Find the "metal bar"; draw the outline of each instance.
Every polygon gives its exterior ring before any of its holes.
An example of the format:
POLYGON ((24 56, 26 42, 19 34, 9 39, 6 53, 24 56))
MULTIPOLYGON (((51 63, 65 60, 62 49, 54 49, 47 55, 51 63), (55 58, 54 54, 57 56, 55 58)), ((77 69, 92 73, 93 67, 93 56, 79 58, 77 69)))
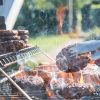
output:
POLYGON ((0 60, 3 66, 3 68, 5 68, 10 65, 17 62, 18 61, 26 59, 31 57, 40 53, 39 49, 40 48, 36 46, 34 47, 30 47, 22 49, 16 52, 7 53, 7 54, 0 55, 0 60), (29 53, 30 52, 32 53, 29 53), (18 59, 18 57, 19 57, 19 58, 18 59), (12 58, 14 59, 11 59, 12 58), (9 60, 9 61, 8 62, 8 60, 9 60))
MULTIPOLYGON (((20 71, 18 71, 14 73, 9 76, 11 78, 22 72, 22 70, 20 71)), ((5 77, 4 78, 0 80, 0 84, 7 81, 9 79, 5 77)))
POLYGON ((4 64, 3 69, 17 62, 15 61, 12 62, 4 64))
POLYGON ((8 63, 12 62, 7 58, 9 57, 5 58, 6 62, 8 63))
POLYGON ((49 56, 47 53, 40 49, 41 53, 47 57, 54 62, 56 62, 56 60, 49 56))
POLYGON ((3 64, 7 64, 6 63, 5 59, 3 59, 1 60, 3 64))
MULTIPOLYGON (((5 58, 9 56, 18 55, 16 54, 26 53, 28 50, 28 52, 31 51, 35 51, 35 49, 38 53, 39 52, 39 48, 38 50, 39 47, 35 47, 37 46, 33 47, 30 47, 22 49, 16 52, 12 52, 0 55, 0 59, 5 58)), ((7 43, 6 41, 5 43, 7 43)))
POLYGON ((3 71, 1 67, 0 70, 2 73, 3 74, 7 77, 10 82, 22 93, 28 100, 32 100, 30 96, 17 85, 6 73, 4 70, 3 71))

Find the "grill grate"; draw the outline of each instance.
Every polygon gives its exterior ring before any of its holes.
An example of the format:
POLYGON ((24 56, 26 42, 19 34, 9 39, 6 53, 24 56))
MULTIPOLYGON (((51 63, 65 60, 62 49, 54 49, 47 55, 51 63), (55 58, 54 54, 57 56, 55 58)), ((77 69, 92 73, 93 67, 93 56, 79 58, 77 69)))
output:
MULTIPOLYGON (((36 86, 32 84, 25 82, 25 85, 23 82, 20 86, 20 83, 16 83, 32 98, 32 100, 64 100, 62 97, 57 94, 57 92, 55 92, 55 96, 51 98, 48 98, 45 88, 40 86, 36 86)), ((7 82, 3 82, 1 86, 0 87, 1 87, 0 91, 2 91, 2 93, 0 95, 6 98, 11 98, 15 100, 16 100, 17 97, 17 100, 29 100, 24 96, 22 96, 24 95, 15 88, 17 87, 15 87, 10 83, 8 82, 10 81, 5 81, 7 82)), ((96 86, 96 92, 91 95, 82 97, 81 100, 99 100, 100 98, 100 86, 96 86)), ((1 98, 0 100, 2 100, 1 98)))
MULTIPOLYGON (((22 49, 16 52, 11 52, 6 54, 0 55, 0 70, 2 74, 4 74, 6 76, 10 82, 9 83, 12 83, 28 100, 32 100, 31 97, 17 85, 3 69, 4 69, 10 65, 19 61, 25 61, 25 59, 27 59, 33 57, 33 55, 35 55, 37 54, 40 53, 40 50, 39 47, 36 46, 35 47, 27 47, 28 48, 22 49)), ((1 94, 5 94, 6 93, 8 95, 7 93, 8 93, 7 91, 5 91, 6 90, 6 88, 9 90, 11 90, 7 88, 8 87, 10 88, 11 87, 6 84, 5 86, 1 84, 2 86, 0 87, 1 89, 0 92, 1 92, 1 94), (6 88, 1 88, 1 87, 6 87, 6 88)), ((1 79, 2 75, 0 76, 1 79)), ((1 80, 2 81, 2 80, 1 80)), ((10 93, 10 92, 9 92, 10 93)), ((1 99, 0 99, 1 100, 1 99)), ((38 100, 38 99, 37 100, 38 100)))
MULTIPOLYGON (((20 50, 17 52, 13 52, 1 55, 0 54, 0 58, 1 66, 0 67, 5 70, 5 68, 14 63, 22 61, 22 62, 26 61, 24 60, 32 57, 35 55, 42 53, 45 55, 53 61, 54 61, 53 59, 49 57, 46 53, 43 53, 43 52, 39 47, 35 46, 36 47, 30 47, 20 50)), ((3 78, 3 79, 0 79, 0 100, 11 100, 9 99, 18 100, 31 100, 31 99, 27 99, 27 97, 20 92, 22 91, 20 91, 14 86, 12 84, 7 78, 3 78)), ((63 98, 55 92, 54 96, 50 98, 47 96, 46 89, 44 87, 40 87, 34 86, 28 83, 26 83, 21 86, 18 84, 23 90, 24 91, 28 94, 30 98, 32 98, 32 100, 66 100, 63 98)), ((80 100, 85 100, 89 99, 89 100, 91 99, 92 100, 96 99, 94 100, 98 99, 98 100, 100 99, 100 89, 99 90, 99 91, 98 91, 92 95, 90 96, 86 96, 82 97, 82 99, 80 100)), ((15 76, 17 72, 14 74, 13 72, 13 75, 8 75, 11 77, 15 76)), ((0 76, 0 78, 2 78, 2 76, 0 76)), ((98 87, 99 89, 100 87, 98 87)))
MULTIPOLYGON (((45 89, 38 87, 38 88, 33 86, 29 86, 29 88, 27 85, 27 91, 25 91, 32 99, 33 100, 66 100, 59 96, 59 98, 57 94, 57 97, 55 93, 55 97, 49 98, 48 97, 46 93, 45 94, 45 89), (35 96, 36 98, 37 99, 34 98, 35 96)), ((2 99, 4 100, 8 99, 9 100, 9 99, 20 100, 29 100, 19 92, 14 93, 16 92, 10 94, 10 92, 8 91, 5 92, 5 88, 1 88, 3 89, 3 94, 0 94, 0 97, 4 97, 6 99, 2 99)), ((97 92, 89 96, 85 96, 80 99, 82 100, 99 100, 100 98, 100 91, 98 92, 97 92)), ((10 90, 13 88, 9 88, 10 90)), ((9 83, 10 87, 11 87, 11 86, 9 83)), ((7 82, 6 84, 8 85, 7 82)), ((70 100, 72 99, 67 99, 70 100)), ((0 100, 2 100, 1 98, 0 100)), ((14 92, 14 89, 13 90, 14 92)))
POLYGON ((5 67, 6 67, 18 61, 24 61, 26 59, 33 57, 33 55, 39 54, 41 52, 39 48, 40 47, 34 46, 36 47, 30 47, 20 50, 17 52, 13 52, 1 55, 0 56, 0 61, 4 68, 5 67))
MULTIPOLYGON (((37 46, 33 47, 30 47, 23 49, 20 50, 16 52, 11 52, 6 54, 0 55, 0 71, 8 78, 3 78, 2 80, 2 74, 0 77, 1 81, 0 79, 0 100, 2 100, 2 98, 6 98, 4 100, 11 98, 19 98, 16 100, 25 100, 26 97, 26 100, 47 100, 48 97, 47 96, 45 92, 45 89, 41 88, 42 89, 38 89, 39 91, 38 90, 37 92, 37 87, 36 90, 34 86, 33 89, 34 90, 31 94, 31 92, 28 92, 32 90, 26 91, 28 89, 25 89, 25 88, 21 90, 19 88, 21 87, 15 83, 11 78, 12 77, 16 74, 10 75, 8 76, 6 72, 4 71, 6 67, 9 67, 7 66, 14 64, 12 63, 20 62, 24 62, 25 60, 35 56, 36 55, 41 53, 48 57, 49 59, 54 60, 51 58, 38 47, 37 46), (13 94, 12 90, 14 89, 10 86, 12 86, 12 84, 16 87, 18 92, 14 94, 13 94), (22 94, 21 96, 17 94, 22 94)), ((31 86, 30 90, 32 88, 31 86)))
MULTIPOLYGON (((43 87, 36 86, 28 83, 23 84, 23 86, 20 87, 32 98, 34 96, 35 98, 38 98, 38 100, 41 100, 41 99, 47 99, 47 95, 45 91, 45 88, 43 87)), ((19 97, 25 97, 19 91, 16 90, 16 88, 13 87, 12 89, 13 90, 12 92, 15 95, 18 94, 19 97)), ((20 85, 20 84, 19 84, 20 85)), ((36 100, 37 100, 37 99, 36 100)))

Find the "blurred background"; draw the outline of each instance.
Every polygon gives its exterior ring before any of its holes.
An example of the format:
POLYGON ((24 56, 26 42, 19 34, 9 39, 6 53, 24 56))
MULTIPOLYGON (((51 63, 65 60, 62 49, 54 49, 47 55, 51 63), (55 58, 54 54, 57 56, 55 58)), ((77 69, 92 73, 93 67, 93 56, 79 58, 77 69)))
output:
MULTIPOLYGON (((29 30, 30 34, 30 43, 36 44, 41 46, 42 45, 46 43, 47 41, 53 41, 52 46, 55 44, 57 45, 63 43, 69 38, 70 34, 73 34, 70 36, 85 36, 92 35, 93 38, 95 34, 96 35, 99 35, 100 33, 100 0, 19 0, 3 0, 3 2, 4 2, 2 6, 0 6, 0 16, 5 16, 5 21, 7 29, 24 29, 29 30), (41 40, 42 42, 44 39, 44 43, 41 44, 41 40), (57 40, 58 36, 60 39, 57 40), (46 35, 46 39, 44 38, 46 35), (56 39, 56 43, 55 41, 56 39)), ((42 48, 43 48, 45 49, 46 48, 42 46, 42 48)), ((50 46, 48 45, 50 48, 51 46, 50 44, 50 46)), ((1 0, 1 4, 2 2, 2 0, 1 0)))

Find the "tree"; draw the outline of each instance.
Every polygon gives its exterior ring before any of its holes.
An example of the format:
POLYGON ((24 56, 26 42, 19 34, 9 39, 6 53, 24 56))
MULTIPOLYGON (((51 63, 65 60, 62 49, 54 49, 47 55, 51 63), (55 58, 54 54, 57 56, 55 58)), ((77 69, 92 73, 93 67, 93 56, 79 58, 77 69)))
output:
MULTIPOLYGON (((48 33, 52 30, 54 29, 54 31, 52 31, 53 33, 57 31, 55 31, 56 29, 56 15, 55 13, 57 8, 62 4, 66 5, 64 6, 68 5, 68 1, 70 0, 25 0, 24 4, 20 13, 18 17, 18 19, 15 25, 15 28, 19 28, 17 27, 22 26, 26 28, 24 29, 28 29, 30 31, 31 35, 36 35, 47 30, 48 33)), ((75 2, 78 1, 76 0, 72 0, 75 2)), ((73 3, 75 4, 77 3, 73 3)), ((65 26, 64 28, 66 28, 65 26)), ((76 5, 75 6, 76 8, 76 5)))

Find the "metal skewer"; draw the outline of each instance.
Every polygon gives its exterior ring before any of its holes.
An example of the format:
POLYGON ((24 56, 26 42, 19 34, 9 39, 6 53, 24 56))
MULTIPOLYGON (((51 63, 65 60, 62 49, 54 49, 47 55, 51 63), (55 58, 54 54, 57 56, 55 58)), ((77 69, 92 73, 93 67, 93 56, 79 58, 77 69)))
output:
POLYGON ((41 53, 47 57, 54 62, 56 62, 56 60, 49 56, 47 53, 40 49, 41 53))

